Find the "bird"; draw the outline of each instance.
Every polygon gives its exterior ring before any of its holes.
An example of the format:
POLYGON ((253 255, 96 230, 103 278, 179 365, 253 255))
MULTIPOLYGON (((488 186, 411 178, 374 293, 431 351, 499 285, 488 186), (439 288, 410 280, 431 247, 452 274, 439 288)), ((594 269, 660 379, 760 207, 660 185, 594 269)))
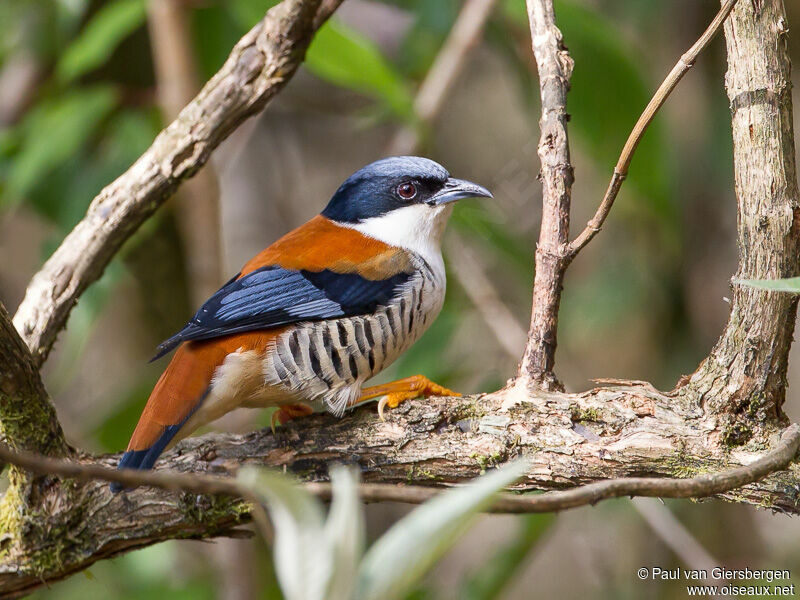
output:
POLYGON ((241 270, 206 301, 181 330, 158 346, 154 361, 173 351, 174 355, 153 389, 118 466, 122 469, 150 469, 163 452, 204 425, 239 407, 277 407, 276 417, 281 422, 323 410, 341 417, 347 409, 379 397, 378 413, 383 420, 384 409, 416 397, 459 395, 420 374, 369 388, 362 384, 391 364, 415 342, 436 318, 444 302, 446 280, 440 242, 455 200, 473 197, 493 197, 487 189, 469 181, 453 178, 444 167, 430 159, 411 156, 397 156, 380 159, 356 171, 341 184, 321 213, 273 243, 245 264, 241 270))

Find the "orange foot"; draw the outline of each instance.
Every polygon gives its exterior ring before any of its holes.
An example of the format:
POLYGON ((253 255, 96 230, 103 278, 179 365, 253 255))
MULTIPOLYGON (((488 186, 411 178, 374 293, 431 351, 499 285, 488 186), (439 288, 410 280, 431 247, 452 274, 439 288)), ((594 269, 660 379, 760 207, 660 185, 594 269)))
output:
POLYGON ((370 399, 381 397, 378 406, 378 413, 381 419, 384 420, 384 407, 396 408, 403 401, 422 396, 461 396, 461 394, 439 385, 433 382, 423 375, 416 375, 381 385, 364 388, 355 404, 359 404, 370 399))
POLYGON ((272 414, 271 423, 272 432, 274 433, 276 428, 276 423, 284 425, 289 421, 296 418, 311 415, 313 411, 312 407, 306 404, 299 403, 297 404, 290 404, 282 406, 272 414))

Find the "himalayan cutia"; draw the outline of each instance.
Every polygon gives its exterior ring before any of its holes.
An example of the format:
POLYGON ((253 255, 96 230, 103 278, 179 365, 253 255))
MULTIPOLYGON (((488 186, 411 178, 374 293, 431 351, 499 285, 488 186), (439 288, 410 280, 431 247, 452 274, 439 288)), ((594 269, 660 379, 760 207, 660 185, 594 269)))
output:
POLYGON ((451 391, 419 375, 375 387, 362 387, 365 382, 392 363, 418 339, 439 313, 445 296, 445 271, 439 243, 455 200, 471 197, 492 197, 489 191, 477 184, 454 178, 435 161, 417 157, 391 157, 374 162, 351 175, 337 190, 321 214, 279 239, 252 259, 199 309, 184 328, 159 346, 157 358, 175 350, 175 354, 153 390, 118 467, 150 469, 162 452, 197 429, 239 407, 277 407, 280 421, 321 409, 337 415, 364 401, 380 397, 379 411, 420 395, 453 395, 451 391))

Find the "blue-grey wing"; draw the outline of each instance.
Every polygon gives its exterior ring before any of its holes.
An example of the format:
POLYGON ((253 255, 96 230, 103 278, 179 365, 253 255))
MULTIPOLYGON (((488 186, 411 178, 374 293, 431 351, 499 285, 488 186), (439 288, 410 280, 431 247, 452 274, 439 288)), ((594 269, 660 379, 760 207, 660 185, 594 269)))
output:
POLYGON ((269 329, 301 321, 311 321, 373 313, 378 306, 387 305, 399 292, 412 275, 408 273, 399 273, 385 279, 377 280, 367 279, 356 273, 339 273, 329 270, 314 272, 310 271, 285 269, 277 266, 267 266, 229 281, 205 303, 183 329, 160 345, 154 360, 169 352, 184 341, 208 339, 241 332, 269 329))

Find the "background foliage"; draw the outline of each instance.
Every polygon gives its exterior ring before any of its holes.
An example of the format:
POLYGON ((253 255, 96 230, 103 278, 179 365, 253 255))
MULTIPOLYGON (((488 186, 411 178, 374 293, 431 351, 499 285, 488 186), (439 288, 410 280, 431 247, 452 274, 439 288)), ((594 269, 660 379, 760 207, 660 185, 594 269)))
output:
MULTIPOLYGON (((723 88, 724 47, 718 39, 700 60, 648 132, 635 157, 629 178, 603 234, 576 263, 565 284, 558 371, 572 390, 588 387, 593 376, 645 378, 667 388, 706 354, 727 315, 728 279, 735 266, 732 166, 728 108, 723 88)), ((162 127, 145 0, 0 0, 0 301, 15 308, 32 273, 84 213, 93 196, 134 161, 162 127)), ((412 111, 413 95, 453 24, 462 3, 455 0, 350 1, 314 39, 303 71, 260 119, 233 135, 212 161, 220 184, 225 267, 230 272, 271 240, 317 212, 344 176, 385 152, 392 135, 402 125, 419 128, 412 111)), ((517 319, 527 327, 534 242, 538 233, 537 87, 523 0, 502 0, 493 13, 486 34, 441 117, 430 130, 421 130, 425 154, 443 162, 455 174, 482 182, 495 192, 496 202, 460 205, 453 221, 517 319)), ((165 210, 143 228, 79 303, 44 374, 70 439, 83 448, 114 451, 123 447, 161 366, 145 362, 158 341, 178 329, 192 309, 176 210, 165 210)), ((626 501, 558 517, 487 517, 411 597, 490 599, 583 595, 591 597, 641 597, 644 584, 634 580, 635 569, 644 564, 682 564, 648 529, 626 501), (620 550, 611 558, 606 551, 613 542, 620 550)), ((593 213, 627 133, 659 81, 705 26, 717 7, 714 2, 647 3, 636 0, 557 0, 557 18, 576 66, 569 101, 576 178, 573 221, 576 229, 593 213)), ((97 565, 89 578, 76 577, 36 596, 65 599, 98 596, 126 598, 276 598, 279 593, 262 544, 234 541, 209 545, 188 542, 165 544, 97 565)), ((493 389, 514 372, 515 358, 505 355, 455 279, 451 277, 446 306, 430 332, 387 375, 421 373, 464 392, 493 389)), ((800 556, 796 526, 740 507, 670 505, 709 551, 728 566, 791 568, 800 556)), ((268 0, 185 0, 197 70, 203 80, 218 70, 235 41, 275 3, 268 0)), ((406 510, 401 507, 371 507, 367 529, 373 538, 406 510)), ((220 424, 221 429, 244 429, 268 423, 268 415, 246 413, 220 424)), ((674 585, 652 583, 646 595, 665 598, 681 593, 674 585)), ((797 418, 799 404, 790 392, 786 412, 797 418)), ((789 2, 790 22, 799 22, 798 8, 789 2)))

